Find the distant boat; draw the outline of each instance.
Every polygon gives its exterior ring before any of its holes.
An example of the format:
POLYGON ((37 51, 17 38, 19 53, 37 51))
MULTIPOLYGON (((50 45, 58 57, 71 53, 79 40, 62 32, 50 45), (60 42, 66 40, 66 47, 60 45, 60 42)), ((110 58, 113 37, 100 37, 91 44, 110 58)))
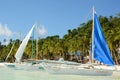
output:
POLYGON ((25 70, 30 69, 36 69, 37 68, 38 69, 39 68, 39 64, 33 65, 32 64, 34 63, 30 62, 29 63, 27 62, 23 62, 21 61, 22 59, 23 54, 25 49, 32 34, 34 30, 37 26, 38 25, 34 24, 26 36, 23 40, 21 44, 20 45, 20 46, 17 51, 15 55, 15 60, 16 58, 15 63, 5 63, 5 65, 7 65, 9 67, 13 67, 21 69, 27 69, 25 70))
POLYGON ((12 46, 5 60, 5 62, 6 62, 10 55, 14 47, 15 43, 15 40, 12 44, 12 46))
MULTIPOLYGON (((103 68, 98 65, 93 65, 93 63, 89 64, 72 65, 64 64, 58 63, 60 64, 55 64, 53 63, 52 65, 48 63, 43 63, 44 68, 50 73, 59 74, 65 74, 80 75, 95 76, 107 76, 112 75, 113 71, 112 69, 103 68)), ((114 63, 112 57, 110 53, 110 51, 107 44, 102 31, 99 20, 93 8, 93 22, 92 37, 92 59, 96 60, 108 66, 114 66, 114 63)))
POLYGON ((27 44, 30 38, 33 31, 35 27, 35 25, 33 25, 33 26, 29 32, 23 40, 21 44, 20 45, 20 46, 17 51, 15 55, 15 59, 17 59, 14 61, 18 62, 21 62, 22 57, 27 44))

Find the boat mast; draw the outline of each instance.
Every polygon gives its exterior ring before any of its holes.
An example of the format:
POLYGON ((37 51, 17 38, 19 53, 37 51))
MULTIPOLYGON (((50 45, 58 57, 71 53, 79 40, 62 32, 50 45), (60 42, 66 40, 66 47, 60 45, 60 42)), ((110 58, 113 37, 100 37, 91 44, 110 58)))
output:
POLYGON ((38 22, 36 22, 36 59, 38 59, 38 22))
POLYGON ((94 14, 95 10, 93 6, 93 21, 92 26, 93 24, 92 29, 92 55, 91 53, 92 57, 92 63, 94 63, 94 14))
POLYGON ((32 59, 34 59, 34 30, 33 28, 32 37, 32 59))

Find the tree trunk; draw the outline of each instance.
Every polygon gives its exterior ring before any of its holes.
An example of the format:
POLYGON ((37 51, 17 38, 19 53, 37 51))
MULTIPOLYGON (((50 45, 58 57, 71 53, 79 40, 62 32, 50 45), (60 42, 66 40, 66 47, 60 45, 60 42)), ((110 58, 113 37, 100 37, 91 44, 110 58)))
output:
POLYGON ((118 64, 118 61, 116 55, 115 56, 115 51, 113 49, 112 53, 115 60, 115 64, 119 65, 118 64))

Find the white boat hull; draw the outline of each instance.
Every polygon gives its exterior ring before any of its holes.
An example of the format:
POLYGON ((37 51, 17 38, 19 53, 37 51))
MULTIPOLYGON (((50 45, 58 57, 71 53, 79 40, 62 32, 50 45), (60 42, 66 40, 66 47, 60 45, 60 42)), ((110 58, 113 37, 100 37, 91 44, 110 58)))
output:
POLYGON ((59 64, 53 64, 47 63, 43 63, 42 62, 43 66, 47 72, 54 74, 61 74, 74 75, 78 75, 93 76, 108 76, 112 75, 113 71, 113 70, 102 69, 92 68, 84 68, 82 65, 82 68, 79 64, 79 66, 77 65, 73 65, 59 64))
POLYGON ((23 62, 25 63, 5 63, 6 68, 7 67, 16 69, 21 70, 33 70, 31 71, 35 70, 38 70, 40 66, 40 64, 36 64, 32 65, 32 63, 27 63, 23 62))

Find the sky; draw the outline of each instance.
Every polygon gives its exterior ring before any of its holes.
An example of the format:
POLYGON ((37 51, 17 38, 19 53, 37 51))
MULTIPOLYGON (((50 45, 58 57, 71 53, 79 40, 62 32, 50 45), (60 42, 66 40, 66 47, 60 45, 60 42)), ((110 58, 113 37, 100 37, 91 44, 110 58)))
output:
POLYGON ((27 34, 33 25, 37 22, 38 22, 39 26, 39 37, 43 38, 44 37, 58 35, 62 38, 67 32, 70 28, 71 30, 78 27, 78 26, 84 22, 86 22, 91 19, 92 19, 92 7, 94 6, 96 10, 98 16, 100 16, 100 15, 109 17, 110 16, 114 16, 120 13, 120 0, 0 0, 0 41, 3 42, 5 38, 7 41, 5 42, 9 41, 10 38, 15 39, 20 38, 20 33, 22 34, 21 38, 23 39, 27 34))

